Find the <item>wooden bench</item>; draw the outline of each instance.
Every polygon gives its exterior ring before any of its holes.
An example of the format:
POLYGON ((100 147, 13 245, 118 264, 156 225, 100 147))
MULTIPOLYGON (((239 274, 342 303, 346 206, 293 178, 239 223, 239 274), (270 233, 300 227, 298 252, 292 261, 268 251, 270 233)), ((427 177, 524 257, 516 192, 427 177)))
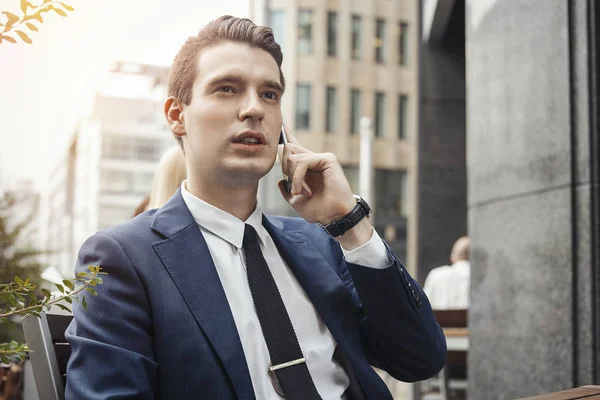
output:
POLYGON ((584 386, 576 388, 562 391, 530 397, 519 399, 522 400, 576 400, 580 399, 589 400, 600 400, 600 386, 584 386))

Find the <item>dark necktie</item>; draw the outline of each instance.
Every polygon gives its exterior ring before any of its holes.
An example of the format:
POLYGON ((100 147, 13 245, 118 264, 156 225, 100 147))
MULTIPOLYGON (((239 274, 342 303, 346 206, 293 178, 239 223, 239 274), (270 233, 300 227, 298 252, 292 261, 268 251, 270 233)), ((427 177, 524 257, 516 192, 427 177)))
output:
POLYGON ((276 284, 262 253, 257 238, 257 233, 253 227, 246 223, 244 232, 243 247, 246 257, 247 276, 255 308, 268 349, 271 360, 269 374, 273 381, 273 374, 275 374, 280 387, 280 390, 274 382, 275 390, 287 400, 304 400, 321 399, 312 380, 290 319, 276 284))

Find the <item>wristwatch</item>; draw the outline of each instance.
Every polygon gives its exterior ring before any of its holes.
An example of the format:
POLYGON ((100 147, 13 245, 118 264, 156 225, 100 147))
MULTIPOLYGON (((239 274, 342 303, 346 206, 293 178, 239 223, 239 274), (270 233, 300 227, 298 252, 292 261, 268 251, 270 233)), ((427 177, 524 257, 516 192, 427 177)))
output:
POLYGON ((372 211, 371 209, 365 200, 359 196, 355 195, 354 196, 357 202, 355 206, 350 212, 340 219, 334 221, 325 226, 324 227, 331 237, 336 237, 342 235, 349 230, 358 224, 362 219, 371 215, 372 211))

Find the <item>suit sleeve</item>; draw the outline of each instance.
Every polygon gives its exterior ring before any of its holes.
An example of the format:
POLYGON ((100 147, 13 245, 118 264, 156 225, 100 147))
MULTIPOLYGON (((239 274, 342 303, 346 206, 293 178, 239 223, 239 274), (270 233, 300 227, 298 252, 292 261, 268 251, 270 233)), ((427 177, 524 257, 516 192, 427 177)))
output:
POLYGON ((372 365, 386 371, 396 379, 407 382, 412 382, 427 379, 437 374, 444 366, 446 359, 446 341, 442 330, 435 319, 427 297, 418 283, 412 278, 386 244, 388 255, 391 265, 384 269, 369 268, 365 266, 342 261, 342 269, 348 268, 356 291, 355 300, 362 316, 360 332, 365 354, 372 365))
POLYGON ((86 294, 88 310, 79 305, 74 305, 73 310, 74 318, 65 335, 72 348, 72 352, 67 368, 67 383, 65 396, 67 400, 84 398, 89 400, 112 399, 153 399, 156 373, 156 364, 153 360, 152 329, 151 314, 145 290, 131 262, 119 244, 110 236, 104 233, 98 233, 86 241, 80 250, 74 273, 82 271, 88 272, 88 265, 99 265, 108 275, 103 276, 103 284, 96 286, 97 296, 86 294))

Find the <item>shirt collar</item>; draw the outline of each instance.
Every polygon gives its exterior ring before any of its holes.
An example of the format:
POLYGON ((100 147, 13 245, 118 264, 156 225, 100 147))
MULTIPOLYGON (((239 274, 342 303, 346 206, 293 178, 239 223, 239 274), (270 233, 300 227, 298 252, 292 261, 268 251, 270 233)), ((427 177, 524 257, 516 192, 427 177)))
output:
POLYGON ((245 222, 223 210, 204 201, 189 192, 186 188, 186 180, 181 184, 181 193, 184 201, 197 224, 219 237, 240 249, 242 249, 245 224, 249 224, 256 230, 259 240, 265 245, 268 233, 262 224, 262 211, 258 203, 253 212, 245 222))
POLYGON ((467 260, 460 260, 453 264, 453 266, 454 268, 459 269, 469 269, 470 267, 470 262, 467 260))

